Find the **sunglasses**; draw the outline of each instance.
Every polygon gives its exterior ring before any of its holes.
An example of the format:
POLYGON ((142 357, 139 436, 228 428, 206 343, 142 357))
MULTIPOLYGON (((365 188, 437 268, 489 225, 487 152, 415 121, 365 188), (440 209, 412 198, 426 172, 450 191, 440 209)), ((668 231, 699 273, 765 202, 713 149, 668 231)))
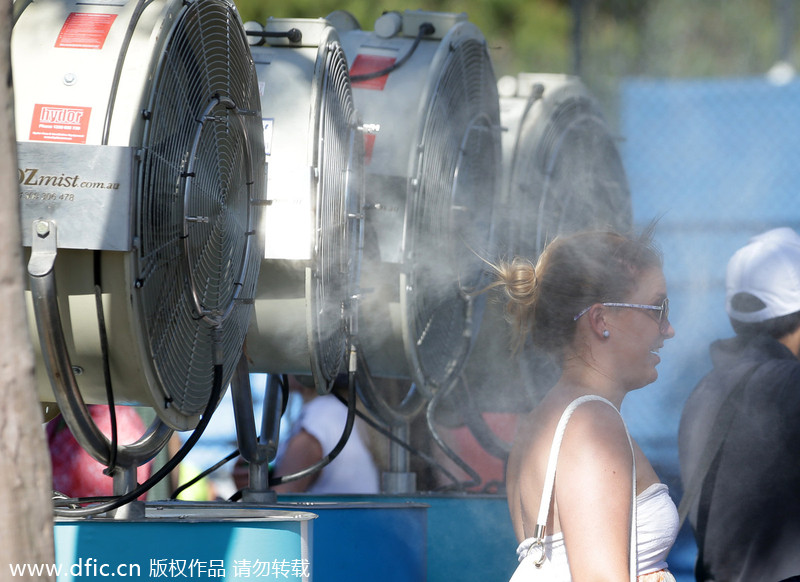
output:
MULTIPOLYGON (((667 328, 669 324, 669 302, 668 298, 665 298, 661 305, 634 304, 628 303, 606 302, 601 303, 601 305, 612 307, 632 308, 653 311, 657 311, 658 315, 657 319, 660 331, 664 332, 667 328)), ((576 321, 592 307, 590 306, 583 310, 574 317, 574 321, 576 321)))

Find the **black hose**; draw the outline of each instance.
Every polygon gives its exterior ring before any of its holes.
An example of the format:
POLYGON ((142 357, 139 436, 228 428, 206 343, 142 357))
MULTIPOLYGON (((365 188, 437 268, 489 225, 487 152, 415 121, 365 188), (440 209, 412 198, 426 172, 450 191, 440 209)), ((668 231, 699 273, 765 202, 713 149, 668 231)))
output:
POLYGON ((293 474, 276 477, 269 478, 269 486, 272 487, 301 479, 322 469, 335 459, 347 443, 353 428, 356 414, 355 381, 355 371, 353 370, 348 372, 348 411, 345 426, 342 434, 338 442, 328 454, 315 464, 293 474))
POLYGON ((103 369, 105 388, 109 414, 111 434, 108 461, 104 474, 111 476, 116 468, 118 449, 118 429, 110 367, 107 328, 105 322, 102 294, 102 276, 101 255, 100 251, 94 251, 93 261, 95 300, 103 369))
POLYGON ((498 436, 487 423, 480 410, 476 407, 470 385, 462 373, 460 378, 466 401, 460 411, 467 427, 480 446, 488 453, 495 458, 505 462, 510 452, 511 444, 505 441, 498 436))
POLYGON ((178 452, 153 475, 143 483, 124 495, 106 498, 108 502, 99 505, 77 509, 62 509, 66 506, 94 501, 99 498, 88 498, 84 500, 78 498, 54 500, 54 514, 61 517, 85 517, 107 512, 122 506, 138 498, 171 472, 186 456, 202 435, 207 426, 221 396, 222 388, 223 366, 215 363, 211 395, 200 420, 197 426, 178 452))
MULTIPOLYGON (((359 418, 383 436, 397 444, 412 454, 420 458, 452 480, 454 484, 458 484, 459 480, 434 458, 415 448, 395 435, 364 413, 356 408, 355 413, 359 418)), ((344 405, 349 409, 351 408, 348 399, 334 392, 334 396, 344 405)), ((238 501, 242 496, 242 492, 240 489, 227 500, 232 501, 238 501)), ((232 455, 238 453, 236 450, 232 455)), ((217 466, 221 466, 218 462, 217 466)))
POLYGON ((210 467, 206 469, 188 481, 178 486, 171 494, 170 499, 175 500, 182 492, 223 466, 240 455, 240 451, 236 449, 225 457, 210 467))
MULTIPOLYGON (((457 485, 459 482, 458 478, 449 471, 440 463, 436 459, 405 442, 390 431, 380 425, 374 420, 362 412, 356 409, 356 414, 372 428, 382 435, 400 446, 412 454, 420 458, 431 466, 440 471, 457 485)), ((335 395, 343 404, 347 405, 348 403, 342 396, 335 395)))
POLYGON ((434 417, 435 409, 439 401, 451 391, 455 385, 454 381, 449 387, 441 389, 436 393, 429 403, 426 412, 426 419, 429 431, 434 440, 439 447, 445 454, 449 458, 472 479, 472 482, 455 483, 458 490, 462 490, 468 487, 477 487, 481 485, 482 481, 480 475, 447 445, 438 433, 435 426, 434 417))
MULTIPOLYGON (((241 454, 238 448, 210 467, 200 473, 187 482, 178 486, 170 495, 170 499, 176 499, 182 492, 220 468, 241 454)), ((282 397, 281 416, 284 414, 288 405, 289 396, 288 375, 282 374, 279 378, 279 385, 281 389, 282 397)), ((229 500, 234 501, 236 496, 236 492, 229 500)))

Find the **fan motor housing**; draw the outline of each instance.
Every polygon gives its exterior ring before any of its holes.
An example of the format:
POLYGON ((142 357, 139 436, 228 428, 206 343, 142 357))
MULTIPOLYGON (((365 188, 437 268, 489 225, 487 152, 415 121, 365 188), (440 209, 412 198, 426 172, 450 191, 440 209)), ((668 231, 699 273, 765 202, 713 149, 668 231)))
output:
MULTIPOLYGON (((44 0, 16 6, 12 43, 23 245, 30 248, 38 221, 52 225, 58 251, 54 269, 65 342, 81 394, 86 403, 107 403, 95 291, 100 288, 108 340, 108 359, 115 403, 148 405, 171 427, 183 431, 195 426, 210 397, 214 362, 222 363, 224 385, 234 372, 249 321, 263 240, 256 235, 264 192, 263 149, 257 83, 242 24, 232 4, 224 0, 130 2, 101 4, 44 0)), ((42 360, 36 329, 31 327, 37 358, 37 381, 40 401, 53 402, 53 389, 42 360)))

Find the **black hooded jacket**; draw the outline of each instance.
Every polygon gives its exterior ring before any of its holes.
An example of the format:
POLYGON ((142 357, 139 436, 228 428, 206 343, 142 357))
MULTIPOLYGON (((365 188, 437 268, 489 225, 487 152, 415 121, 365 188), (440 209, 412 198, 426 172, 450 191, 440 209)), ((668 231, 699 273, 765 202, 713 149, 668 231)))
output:
POLYGON ((697 565, 700 580, 755 582, 775 582, 800 575, 800 361, 782 344, 768 336, 749 336, 715 341, 710 348, 713 370, 701 380, 684 405, 679 432, 679 450, 681 474, 685 487, 694 473, 712 431, 720 428, 718 413, 725 398, 751 369, 756 370, 734 400, 730 426, 720 449, 715 477, 706 479, 689 515, 698 543, 702 548, 702 562, 697 565), (698 531, 698 508, 701 504, 708 509, 700 514, 700 528, 706 513, 706 531, 698 531))

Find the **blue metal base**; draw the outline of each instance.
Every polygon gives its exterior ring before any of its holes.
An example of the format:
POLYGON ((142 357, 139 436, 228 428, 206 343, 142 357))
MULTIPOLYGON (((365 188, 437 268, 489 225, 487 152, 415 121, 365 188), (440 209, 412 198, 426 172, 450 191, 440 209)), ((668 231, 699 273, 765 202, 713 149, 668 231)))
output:
POLYGON ((398 582, 425 582, 426 574, 427 505, 413 500, 407 501, 378 496, 312 497, 298 495, 278 500, 289 505, 278 505, 311 512, 318 516, 314 523, 314 542, 313 561, 314 582, 363 581, 398 582))
POLYGON ((412 496, 279 496, 279 504, 266 508, 245 504, 175 502, 162 504, 148 504, 144 520, 120 521, 101 519, 58 521, 55 526, 57 562, 63 567, 57 582, 94 580, 114 574, 129 580, 221 580, 241 582, 248 579, 299 580, 318 582, 372 581, 391 582, 482 582, 486 580, 508 580, 516 566, 515 541, 504 496, 419 494, 412 496), (138 573, 128 566, 139 565, 138 573))
POLYGON ((370 580, 388 580, 402 582, 484 582, 489 579, 501 582, 510 578, 517 564, 515 551, 517 545, 510 519, 505 496, 496 495, 419 493, 412 496, 310 496, 301 494, 279 497, 279 502, 303 502, 296 507, 319 514, 314 526, 314 582, 336 582, 370 580), (414 522, 398 513, 389 513, 383 517, 383 529, 370 530, 370 525, 356 523, 356 516, 349 518, 347 512, 326 514, 316 502, 360 503, 388 508, 402 504, 427 507, 422 525, 418 522, 419 516, 413 516, 414 522), (426 567, 405 569, 403 563, 410 551, 425 557, 426 567), (337 566, 342 562, 357 566, 358 576, 348 577, 349 569, 337 566), (409 547, 415 537, 419 547, 409 547), (356 532, 357 527, 364 527, 364 531, 356 532))

